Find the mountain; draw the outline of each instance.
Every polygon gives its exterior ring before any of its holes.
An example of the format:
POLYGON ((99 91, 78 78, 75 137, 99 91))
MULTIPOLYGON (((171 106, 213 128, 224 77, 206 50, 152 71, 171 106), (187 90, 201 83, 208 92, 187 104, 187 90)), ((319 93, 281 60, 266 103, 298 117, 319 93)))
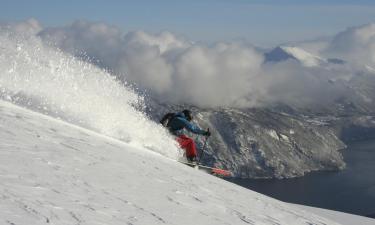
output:
MULTIPOLYGON (((147 102, 148 108, 147 112, 156 123, 165 113, 179 111, 185 108, 193 109, 196 115, 195 122, 202 128, 210 127, 212 135, 209 140, 202 161, 209 165, 218 165, 232 171, 237 177, 248 178, 286 178, 299 177, 313 171, 337 171, 345 168, 345 163, 340 150, 346 148, 346 143, 375 138, 375 107, 373 97, 375 93, 375 78, 372 74, 359 72, 347 80, 340 79, 330 82, 331 86, 345 90, 345 95, 336 99, 330 105, 305 108, 298 108, 294 106, 281 104, 262 108, 199 108, 187 105, 163 104, 154 99, 147 102)), ((205 140, 197 140, 201 145, 205 140)))
MULTIPOLYGON (((326 219, 301 208, 301 206, 291 205, 262 195, 196 170, 141 147, 120 141, 71 124, 0 101, 0 117, 1 121, 0 138, 0 188, 1 192, 0 217, 0 224, 88 224, 92 225, 101 224, 259 224, 338 224, 335 220, 340 218, 326 219)), ((347 215, 364 225, 365 218, 347 215)))
POLYGON ((145 149, 127 144, 116 140, 12 105, 4 102, 0 102, 0 116, 2 123, 0 147, 1 152, 0 177, 1 198, 0 209, 1 224, 169 224, 274 224, 275 222, 287 224, 336 224, 336 223, 275 200, 250 191, 215 177, 205 174, 145 149))
MULTIPOLYGON (((219 165, 233 172, 236 176, 246 178, 286 178, 302 176, 308 172, 320 170, 340 170, 346 166, 339 150, 345 148, 345 144, 337 137, 334 129, 327 126, 326 118, 319 118, 307 117, 299 112, 284 112, 280 109, 259 108, 245 109, 224 108, 220 109, 203 109, 186 106, 194 109, 196 123, 203 128, 209 127, 212 131, 202 162, 209 165, 219 165)), ((163 114, 167 112, 180 110, 184 107, 158 103, 154 101, 148 103, 149 111, 155 121, 159 121, 163 114)), ((203 141, 198 138, 198 142, 202 145, 203 141)))
POLYGON ((345 61, 341 59, 331 58, 326 59, 319 56, 313 54, 303 49, 298 47, 286 46, 279 46, 264 54, 265 58, 265 62, 271 62, 275 63, 284 61, 289 60, 295 60, 299 62, 303 65, 307 67, 314 67, 321 66, 329 64, 345 64, 345 61))
MULTIPOLYGON (((17 107, 6 102, 0 101, 0 161, 0 186, 1 190, 0 221, 6 224, 199 224, 336 224, 296 207, 268 198, 192 169, 176 162, 182 151, 163 127, 146 118, 150 115, 156 122, 165 111, 178 110, 184 106, 155 103, 148 106, 151 112, 145 112, 144 97, 105 71, 41 43, 39 39, 22 40, 8 34, 1 36, 0 69, 0 98, 44 114, 40 114, 17 107), (53 119, 45 115, 60 119, 69 123, 53 119)), ((361 73, 350 84, 345 80, 332 80, 329 85, 341 85, 358 94, 354 97, 340 99, 327 116, 318 111, 296 109, 292 106, 281 105, 270 108, 254 108, 244 109, 226 108, 208 109, 192 107, 196 115, 196 122, 203 127, 209 127, 214 130, 202 162, 210 165, 217 164, 233 171, 236 176, 262 178, 284 178, 300 176, 315 170, 338 170, 345 166, 339 150, 346 145, 339 139, 342 125, 336 127, 331 124, 344 114, 355 126, 346 128, 349 132, 368 124, 371 132, 372 117, 368 117, 368 102, 372 98, 371 74, 361 73), (342 111, 335 112, 337 106, 343 106, 342 111)))
POLYGON ((267 62, 279 62, 284 61, 290 59, 298 60, 292 55, 286 51, 281 47, 280 46, 275 48, 269 52, 264 53, 266 63, 267 62))
MULTIPOLYGON (((270 178, 287 178, 301 176, 311 171, 322 170, 338 170, 344 168, 345 164, 339 151, 346 146, 339 138, 346 136, 351 139, 353 132, 369 138, 374 133, 357 132, 357 126, 364 124, 355 122, 374 111, 373 97, 375 93, 374 82, 375 76, 367 71, 342 77, 335 73, 331 76, 331 70, 325 69, 324 73, 315 74, 316 68, 310 70, 312 81, 319 85, 324 84, 324 93, 329 93, 333 88, 340 89, 346 96, 334 99, 332 104, 328 104, 327 109, 318 108, 313 105, 308 108, 298 108, 300 93, 288 99, 296 100, 296 105, 270 106, 273 108, 219 108, 213 109, 195 108, 198 123, 203 127, 213 128, 213 134, 208 143, 208 148, 203 161, 210 165, 218 164, 232 171, 239 177, 270 178), (348 125, 334 122, 344 117, 348 125)), ((156 152, 169 156, 180 154, 180 150, 164 128, 146 119, 146 115, 152 117, 154 121, 158 121, 164 112, 181 110, 183 106, 163 104, 156 102, 149 105, 149 111, 145 112, 143 103, 145 96, 136 92, 109 73, 88 62, 82 61, 70 55, 50 47, 37 38, 25 38, 3 33, 0 37, 1 41, 0 66, 2 73, 0 77, 0 98, 104 134, 131 143, 137 143, 156 152), (137 110, 144 112, 141 116, 137 110), (149 132, 142 131, 146 127, 149 132)), ((287 56, 307 62, 321 62, 323 59, 298 48, 290 47, 281 47, 277 50, 284 53, 283 57, 287 56)))

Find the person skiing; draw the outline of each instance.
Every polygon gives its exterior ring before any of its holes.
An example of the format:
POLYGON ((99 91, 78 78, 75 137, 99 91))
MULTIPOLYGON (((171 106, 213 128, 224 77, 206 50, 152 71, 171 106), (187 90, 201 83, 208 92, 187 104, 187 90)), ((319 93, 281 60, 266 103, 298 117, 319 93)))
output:
POLYGON ((203 130, 196 125, 191 122, 193 119, 192 112, 186 109, 181 112, 175 113, 169 113, 164 116, 160 122, 169 129, 170 132, 177 137, 176 139, 182 149, 184 149, 186 154, 186 158, 191 162, 197 162, 197 152, 196 145, 193 139, 184 134, 184 129, 196 134, 207 136, 207 137, 211 135, 209 129, 203 130))

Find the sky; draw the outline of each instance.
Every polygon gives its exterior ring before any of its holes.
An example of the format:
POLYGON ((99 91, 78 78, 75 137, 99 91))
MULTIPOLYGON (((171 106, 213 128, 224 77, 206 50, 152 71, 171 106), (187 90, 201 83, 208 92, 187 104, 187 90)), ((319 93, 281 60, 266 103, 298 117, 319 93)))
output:
POLYGON ((23 0, 1 0, 0 15, 0 22, 7 22, 20 21, 31 18, 35 18, 44 26, 60 26, 69 24, 79 19, 97 22, 104 22, 118 27, 125 31, 142 30, 148 32, 157 33, 163 31, 169 31, 195 41, 210 42, 245 40, 255 45, 266 47, 282 43, 296 41, 320 38, 332 35, 351 26, 356 26, 366 24, 375 21, 375 2, 370 0, 335 0, 329 1, 319 0, 315 1, 295 0, 213 0, 191 0, 187 1, 165 0, 152 1, 140 0, 136 1, 118 0, 106 1, 102 0, 80 1, 69 0, 63 1, 39 0, 29 1, 23 0))

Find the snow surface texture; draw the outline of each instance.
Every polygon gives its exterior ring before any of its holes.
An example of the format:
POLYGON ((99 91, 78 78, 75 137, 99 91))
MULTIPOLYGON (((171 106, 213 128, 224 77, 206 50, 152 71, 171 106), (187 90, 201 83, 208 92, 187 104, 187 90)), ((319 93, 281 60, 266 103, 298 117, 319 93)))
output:
POLYGON ((175 159, 179 157, 180 151, 165 129, 161 126, 148 120, 144 114, 140 113, 143 106, 143 98, 130 89, 124 86, 108 73, 88 63, 76 59, 53 48, 45 46, 39 39, 33 36, 26 37, 9 33, 0 29, 0 97, 17 104, 67 121, 99 132, 137 146, 142 146, 175 159))
POLYGON ((370 218, 354 215, 335 211, 324 209, 306 206, 300 205, 297 207, 301 207, 305 210, 310 211, 312 212, 334 220, 341 223, 341 224, 356 225, 354 224, 363 225, 373 225, 375 224, 375 220, 370 218))
POLYGON ((256 193, 207 174, 198 171, 140 147, 138 148, 131 145, 49 117, 23 109, 0 100, 0 161, 0 220, 2 224, 115 224, 239 224, 326 224, 333 225, 337 223, 290 205, 256 193))

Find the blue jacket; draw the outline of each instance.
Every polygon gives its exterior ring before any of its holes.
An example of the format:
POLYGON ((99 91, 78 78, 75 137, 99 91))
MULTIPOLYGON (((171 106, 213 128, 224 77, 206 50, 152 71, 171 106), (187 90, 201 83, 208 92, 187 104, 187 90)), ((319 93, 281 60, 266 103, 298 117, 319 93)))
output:
POLYGON ((168 124, 168 125, 170 132, 176 135, 180 135, 183 134, 183 130, 184 128, 193 133, 202 135, 206 133, 206 131, 199 128, 199 127, 192 123, 188 121, 184 114, 182 112, 178 112, 171 120, 168 124))

